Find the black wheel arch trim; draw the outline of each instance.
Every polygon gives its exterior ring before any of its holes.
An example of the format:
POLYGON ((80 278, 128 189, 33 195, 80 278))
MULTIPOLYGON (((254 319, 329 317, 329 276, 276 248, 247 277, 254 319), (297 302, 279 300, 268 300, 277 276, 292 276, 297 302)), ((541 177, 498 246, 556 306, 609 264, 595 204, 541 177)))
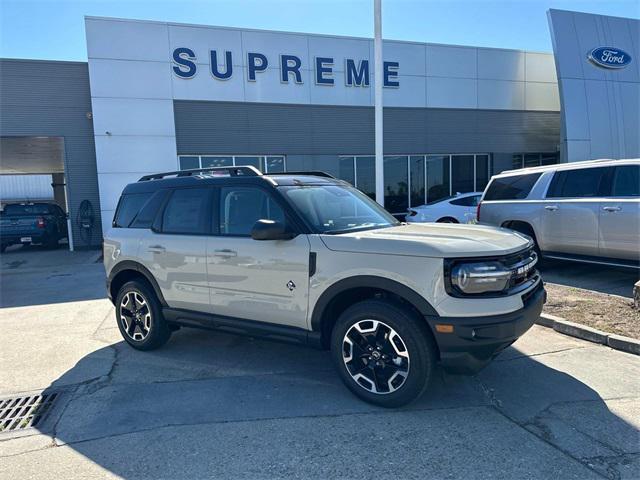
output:
POLYGON ((117 277, 117 275, 124 271, 134 271, 140 274, 148 281, 157 297, 163 307, 169 307, 163 296, 160 288, 152 273, 148 269, 138 262, 127 260, 128 261, 123 261, 114 266, 110 272, 107 281, 107 288, 110 300, 114 303, 115 299, 111 295, 111 286, 113 279, 117 277))
POLYGON ((334 298, 342 292, 356 288, 369 288, 388 291, 398 296, 408 302, 424 316, 439 317, 438 313, 429 302, 413 289, 394 280, 382 277, 365 275, 361 275, 340 280, 328 287, 321 295, 314 307, 311 319, 311 325, 312 331, 321 331, 322 325, 322 320, 325 312, 334 298))

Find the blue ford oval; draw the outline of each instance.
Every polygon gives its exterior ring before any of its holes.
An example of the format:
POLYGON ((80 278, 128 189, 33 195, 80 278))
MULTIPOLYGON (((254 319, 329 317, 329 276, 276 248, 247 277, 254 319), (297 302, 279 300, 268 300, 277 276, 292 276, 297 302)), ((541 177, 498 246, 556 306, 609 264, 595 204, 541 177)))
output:
POLYGON ((598 47, 590 51, 588 57, 592 62, 599 66, 606 68, 623 68, 630 64, 632 58, 628 53, 618 48, 610 47, 598 47))

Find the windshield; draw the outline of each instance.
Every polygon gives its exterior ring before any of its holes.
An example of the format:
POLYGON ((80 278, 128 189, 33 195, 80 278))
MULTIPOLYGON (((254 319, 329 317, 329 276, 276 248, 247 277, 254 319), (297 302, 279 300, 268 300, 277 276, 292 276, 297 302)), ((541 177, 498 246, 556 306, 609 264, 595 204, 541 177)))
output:
POLYGON ((322 186, 306 186, 280 187, 284 195, 303 218, 319 233, 334 234, 366 229, 381 228, 400 224, 395 218, 375 202, 361 192, 354 188, 338 185, 324 185, 322 186))

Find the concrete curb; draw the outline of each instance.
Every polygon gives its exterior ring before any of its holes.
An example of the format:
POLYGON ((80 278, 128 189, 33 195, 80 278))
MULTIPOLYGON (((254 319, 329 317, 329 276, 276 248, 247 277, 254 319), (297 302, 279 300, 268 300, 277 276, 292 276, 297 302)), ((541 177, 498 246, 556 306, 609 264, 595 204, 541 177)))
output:
POLYGON ((547 328, 551 328, 560 333, 578 338, 595 343, 609 346, 611 348, 640 356, 640 341, 632 338, 614 334, 610 334, 593 328, 572 322, 556 316, 542 313, 536 323, 547 328))

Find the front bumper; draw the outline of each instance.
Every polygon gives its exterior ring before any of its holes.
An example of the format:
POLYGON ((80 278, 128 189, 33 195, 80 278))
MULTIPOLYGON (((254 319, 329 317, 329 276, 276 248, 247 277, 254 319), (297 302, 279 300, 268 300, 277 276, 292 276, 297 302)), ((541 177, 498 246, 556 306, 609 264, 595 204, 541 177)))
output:
POLYGON ((523 294, 523 308, 514 312, 501 315, 478 317, 426 317, 430 324, 440 351, 441 364, 445 370, 452 373, 473 374, 480 370, 485 366, 500 352, 509 346, 527 331, 539 317, 546 299, 546 293, 541 280, 533 289, 523 294), (453 333, 437 333, 435 324, 444 324, 453 325, 453 333))

